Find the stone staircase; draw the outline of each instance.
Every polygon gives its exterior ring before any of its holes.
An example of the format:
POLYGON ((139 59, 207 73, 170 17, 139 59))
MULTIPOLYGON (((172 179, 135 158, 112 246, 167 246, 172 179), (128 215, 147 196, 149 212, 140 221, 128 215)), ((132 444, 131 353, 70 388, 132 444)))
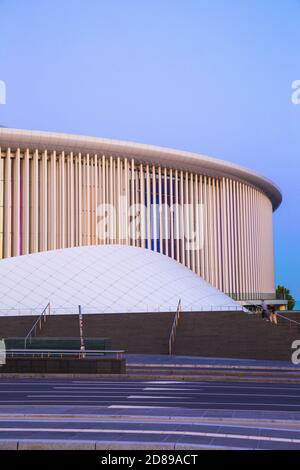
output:
MULTIPOLYGON (((277 326, 262 320, 259 315, 250 315, 239 312, 183 312, 180 319, 173 348, 173 355, 183 355, 217 357, 280 360, 290 360, 292 352, 291 345, 293 341, 300 338, 300 326, 279 317, 277 326)), ((128 353, 135 354, 168 354, 168 341, 175 313, 127 313, 106 315, 97 314, 84 315, 84 336, 89 337, 112 338, 112 349, 123 349, 128 353)), ((50 315, 38 335, 45 337, 79 337, 78 315, 69 315, 50 315)), ((29 316, 27 317, 0 317, 0 338, 16 336, 23 337, 27 334, 37 317, 29 316)), ((284 315, 300 322, 300 314, 294 313, 284 315)))
MULTIPOLYGON (((168 341, 174 313, 160 313, 138 314, 129 313, 127 314, 85 314, 83 328, 85 337, 100 338, 110 338, 112 342, 111 345, 112 349, 123 349, 130 353, 140 353, 141 351, 146 354, 167 354, 168 350, 168 341)), ((37 336, 50 337, 78 337, 79 333, 79 324, 78 315, 66 315, 50 316, 37 336)))
MULTIPOLYGON (((243 358, 277 360, 290 360, 292 352, 291 345, 295 339, 300 339, 300 326, 278 317, 278 326, 266 321, 263 321, 259 315, 251 315, 235 312, 193 313, 183 312, 180 319, 173 351, 174 355, 193 355, 213 357, 222 357, 243 358)), ((300 314, 290 314, 290 317, 300 322, 300 314)))

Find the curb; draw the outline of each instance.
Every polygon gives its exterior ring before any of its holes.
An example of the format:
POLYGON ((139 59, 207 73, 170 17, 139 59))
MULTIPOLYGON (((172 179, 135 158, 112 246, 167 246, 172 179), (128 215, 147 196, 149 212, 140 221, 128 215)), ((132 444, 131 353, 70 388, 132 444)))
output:
POLYGON ((267 418, 246 418, 214 417, 207 417, 203 416, 197 417, 187 416, 141 415, 116 415, 91 415, 85 414, 78 415, 60 414, 56 413, 52 414, 41 413, 37 414, 29 413, 15 413, 11 414, 7 413, 0 413, 0 420, 5 420, 10 421, 15 419, 20 420, 32 419, 34 420, 49 419, 74 420, 82 421, 86 420, 100 422, 116 421, 119 420, 149 422, 173 422, 183 423, 187 421, 193 424, 204 424, 202 423, 229 425, 240 425, 245 427, 255 425, 263 426, 267 425, 282 426, 295 426, 299 427, 299 420, 293 419, 267 418))
POLYGON ((182 364, 172 363, 168 364, 164 363, 163 364, 155 363, 127 363, 127 368, 171 368, 194 369, 219 369, 248 370, 252 371, 268 370, 272 371, 273 370, 283 370, 293 372, 298 372, 300 375, 300 367, 290 366, 277 366, 279 367, 271 366, 263 366, 241 365, 227 365, 205 364, 182 364))
POLYGON ((16 451, 33 450, 88 450, 92 451, 111 450, 191 450, 197 449, 202 450, 221 450, 228 449, 228 450, 241 449, 235 447, 202 445, 173 443, 154 443, 129 441, 125 442, 93 441, 82 441, 42 440, 0 440, 0 450, 12 450, 16 451))
POLYGON ((160 380, 181 381, 202 382, 207 381, 218 382, 222 382, 226 381, 231 382, 249 382, 272 383, 280 383, 285 384, 289 383, 300 384, 300 378, 286 377, 282 378, 261 376, 255 376, 253 377, 249 376, 244 377, 240 375, 236 376, 231 375, 229 376, 225 375, 221 376, 204 375, 174 375, 176 374, 169 375, 165 374, 161 375, 153 374, 113 374, 64 374, 43 374, 39 373, 31 374, 0 373, 0 379, 35 379, 39 378, 46 379, 103 379, 126 380, 149 381, 160 380))

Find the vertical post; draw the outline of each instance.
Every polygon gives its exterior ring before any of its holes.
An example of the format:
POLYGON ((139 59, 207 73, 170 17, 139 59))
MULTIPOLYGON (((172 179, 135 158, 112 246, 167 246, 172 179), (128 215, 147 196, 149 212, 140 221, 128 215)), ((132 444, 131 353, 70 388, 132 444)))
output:
POLYGON ((78 306, 79 314, 79 323, 80 341, 80 350, 81 352, 80 357, 83 358, 85 357, 85 349, 83 333, 83 318, 81 305, 78 306))

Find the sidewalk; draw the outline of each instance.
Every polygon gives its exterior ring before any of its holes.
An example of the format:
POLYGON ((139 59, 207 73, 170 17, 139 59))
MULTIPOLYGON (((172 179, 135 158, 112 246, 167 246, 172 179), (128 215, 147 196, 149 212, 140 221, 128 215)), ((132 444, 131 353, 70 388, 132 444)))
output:
POLYGON ((148 365, 152 364, 159 365, 165 365, 198 366, 221 366, 241 368, 245 367, 262 368, 274 368, 278 369, 283 368, 289 368, 300 371, 300 366, 295 366, 289 361, 275 361, 263 360, 245 359, 223 358, 200 357, 196 356, 181 356, 159 355, 126 354, 125 353, 126 360, 128 365, 139 364, 143 364, 148 365))

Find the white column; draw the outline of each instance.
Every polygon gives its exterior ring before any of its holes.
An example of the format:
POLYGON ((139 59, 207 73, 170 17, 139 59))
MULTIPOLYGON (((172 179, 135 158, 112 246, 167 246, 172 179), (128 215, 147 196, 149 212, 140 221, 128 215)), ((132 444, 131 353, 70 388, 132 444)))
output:
POLYGON ((29 254, 29 193, 30 189, 29 184, 29 152, 28 148, 25 152, 23 163, 23 168, 22 191, 22 198, 23 204, 22 217, 23 233, 22 240, 23 238, 22 249, 22 254, 29 254))
POLYGON ((31 245, 30 249, 31 253, 35 253, 39 251, 39 247, 38 243, 39 239, 38 220, 39 196, 39 192, 38 169, 38 161, 39 157, 37 149, 33 155, 32 165, 32 169, 31 176, 32 174, 31 183, 31 245))
POLYGON ((152 191, 153 209, 152 213, 153 219, 153 249, 156 253, 157 251, 157 214, 156 193, 156 170, 155 165, 152 165, 152 191))
POLYGON ((12 222, 12 195, 11 191, 12 185, 11 176, 11 150, 12 149, 8 148, 6 153, 5 162, 5 167, 4 202, 4 257, 6 258, 11 256, 12 222))
POLYGON ((16 256, 20 254, 20 149, 18 148, 15 155, 14 164, 14 186, 13 188, 14 194, 13 221, 13 256, 16 256))

